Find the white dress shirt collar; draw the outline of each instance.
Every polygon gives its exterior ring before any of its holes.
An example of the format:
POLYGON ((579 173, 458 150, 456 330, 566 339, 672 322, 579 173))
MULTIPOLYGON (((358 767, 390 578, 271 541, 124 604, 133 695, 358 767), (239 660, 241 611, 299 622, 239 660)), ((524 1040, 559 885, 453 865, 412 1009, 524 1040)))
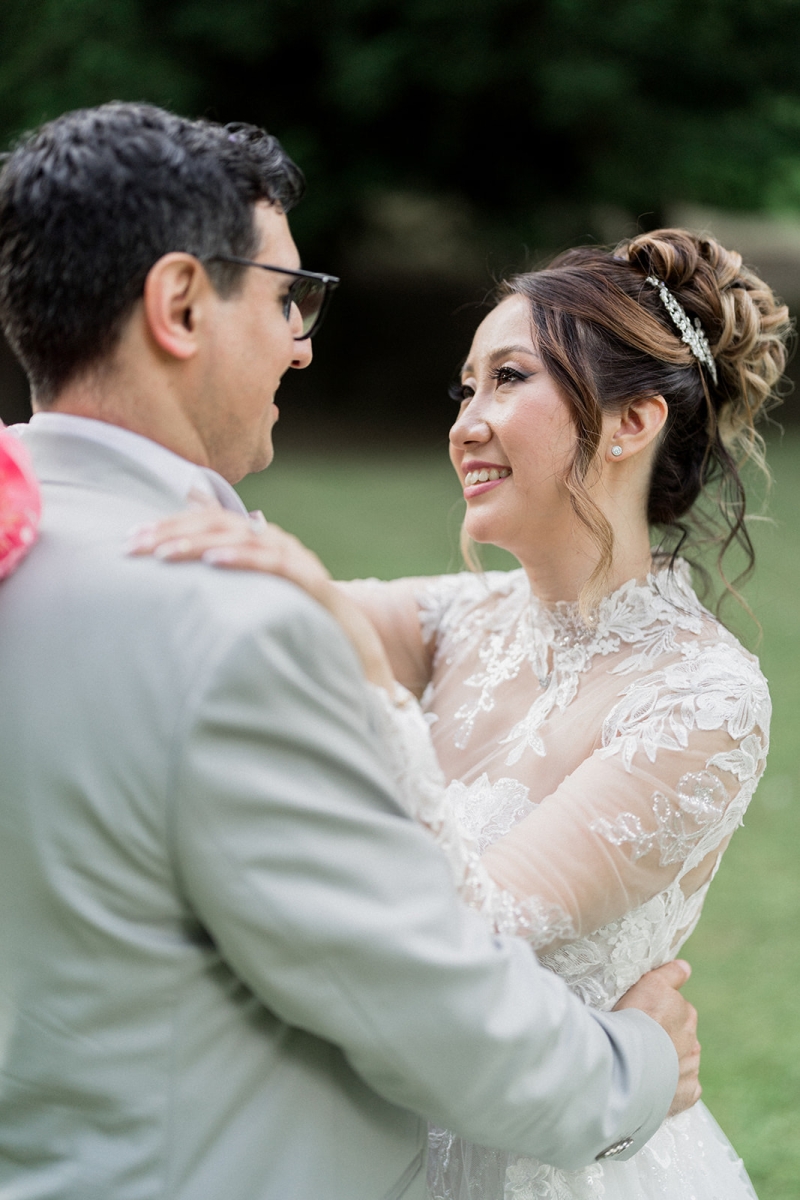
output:
POLYGON ((198 491, 214 499, 224 508, 241 513, 246 512, 245 506, 231 485, 216 472, 185 459, 157 442, 119 426, 95 419, 59 412, 40 412, 33 415, 30 421, 31 428, 87 439, 106 445, 140 463, 188 499, 191 491, 198 491))

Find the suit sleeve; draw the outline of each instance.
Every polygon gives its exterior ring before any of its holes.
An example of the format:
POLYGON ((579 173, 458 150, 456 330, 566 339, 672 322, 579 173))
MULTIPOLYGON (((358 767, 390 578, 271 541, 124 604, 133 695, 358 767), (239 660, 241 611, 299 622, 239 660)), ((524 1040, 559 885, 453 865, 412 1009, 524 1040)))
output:
POLYGON ((428 836, 403 814, 391 790, 355 657, 331 618, 291 585, 278 583, 270 590, 271 616, 241 620, 215 638, 186 703, 172 784, 175 860, 189 902, 233 970, 278 1017, 339 1046, 356 1072, 379 1094, 473 1141, 523 1153, 568 1169, 585 1165, 609 1145, 632 1134, 637 1148, 653 1133, 667 1112, 678 1077, 672 1043, 657 1025, 641 1013, 598 1014, 582 1007, 561 981, 542 968, 521 940, 498 937, 457 899, 446 860, 428 836))

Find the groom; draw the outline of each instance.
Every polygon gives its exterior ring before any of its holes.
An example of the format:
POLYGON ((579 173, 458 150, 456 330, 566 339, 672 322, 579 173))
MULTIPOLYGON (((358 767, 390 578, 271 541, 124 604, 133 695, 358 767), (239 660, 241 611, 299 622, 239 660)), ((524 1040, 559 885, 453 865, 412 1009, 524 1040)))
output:
POLYGON ((172 512, 198 490, 233 508, 241 506, 229 483, 270 463, 275 391, 285 370, 310 363, 309 327, 328 284, 304 282, 285 214, 302 192, 301 176, 274 139, 256 129, 187 121, 146 105, 114 104, 67 115, 35 132, 12 154, 0 177, 0 317, 30 377, 36 414, 23 434, 43 485, 45 512, 40 545, 0 592, 0 985, 7 1020, 0 1088, 0 1196, 67 1200, 423 1200, 426 1118, 478 1141, 575 1168, 603 1155, 632 1153, 651 1135, 671 1105, 684 1108, 698 1097, 694 1013, 677 992, 686 972, 676 963, 648 976, 629 994, 626 1012, 590 1013, 517 940, 496 938, 458 901, 439 850, 396 804, 353 651, 327 614, 285 580, 216 571, 196 563, 178 571, 122 552, 130 527, 172 512))

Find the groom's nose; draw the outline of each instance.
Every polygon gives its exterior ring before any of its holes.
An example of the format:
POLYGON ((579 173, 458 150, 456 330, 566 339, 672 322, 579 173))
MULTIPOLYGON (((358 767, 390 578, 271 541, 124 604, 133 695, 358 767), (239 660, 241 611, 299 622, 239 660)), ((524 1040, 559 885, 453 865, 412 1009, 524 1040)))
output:
POLYGON ((290 366, 295 369, 304 369, 311 363, 313 356, 312 338, 306 338, 302 340, 295 340, 294 347, 295 347, 294 356, 290 366))

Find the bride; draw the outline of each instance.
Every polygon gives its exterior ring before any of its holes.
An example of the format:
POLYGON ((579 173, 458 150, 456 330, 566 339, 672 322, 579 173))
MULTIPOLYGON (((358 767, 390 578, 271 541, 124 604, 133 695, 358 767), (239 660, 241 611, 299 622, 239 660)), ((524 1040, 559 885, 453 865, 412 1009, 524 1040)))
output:
MULTIPOLYGON (((754 422, 781 376, 790 324, 767 286, 713 239, 665 229, 624 242, 612 252, 587 247, 562 254, 547 269, 509 279, 475 335, 456 395, 460 410, 450 433, 451 457, 466 499, 465 544, 494 542, 518 558, 519 570, 334 585, 313 555, 273 526, 258 530, 230 513, 185 513, 140 536, 138 550, 177 560, 201 555, 219 565, 285 573, 325 602, 352 636, 372 681, 379 682, 398 782, 410 809, 444 843, 464 893, 501 931, 521 933, 586 1003, 608 1010, 644 972, 674 957, 697 923, 708 887, 764 769, 770 712, 768 689, 755 660, 696 598, 687 566, 669 547, 683 547, 689 516, 700 502, 705 530, 716 522, 719 555, 736 542, 753 558, 745 524, 740 462, 761 456, 754 422)), ((746 1200, 755 1196, 742 1163, 701 1103, 665 1123, 643 1150, 627 1161, 608 1159, 574 1173, 467 1143, 443 1130, 431 1130, 429 1187, 434 1200, 746 1200)))

